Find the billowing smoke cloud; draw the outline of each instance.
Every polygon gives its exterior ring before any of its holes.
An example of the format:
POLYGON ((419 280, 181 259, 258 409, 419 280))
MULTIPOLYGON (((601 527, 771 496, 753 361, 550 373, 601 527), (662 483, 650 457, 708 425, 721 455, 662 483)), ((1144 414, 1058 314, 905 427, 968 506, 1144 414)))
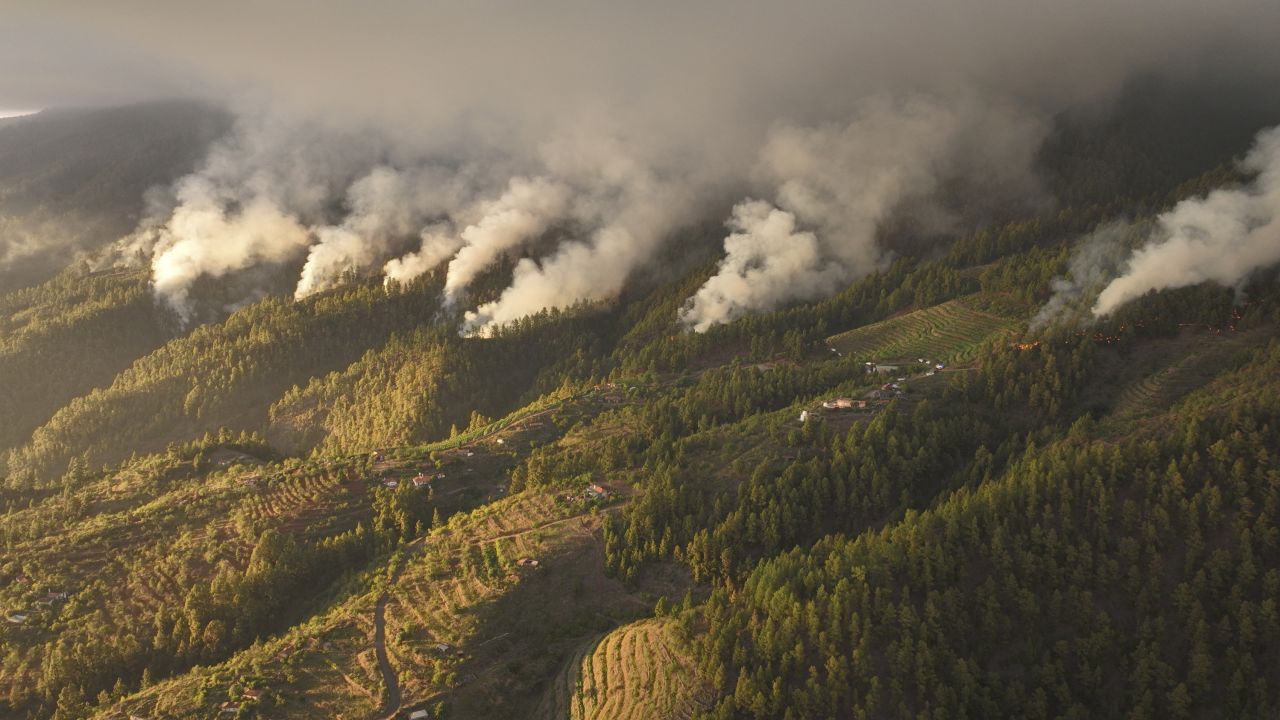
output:
POLYGON ((383 270, 386 280, 401 283, 406 283, 426 273, 452 256, 461 246, 462 241, 455 232, 451 224, 445 222, 431 225, 421 231, 419 249, 415 251, 398 258, 394 258, 386 263, 383 270))
POLYGON ((1257 173, 1256 179, 1245 188, 1216 190, 1205 197, 1185 200, 1159 217, 1155 237, 1131 256, 1123 273, 1103 289, 1092 309, 1096 316, 1105 316, 1148 291, 1182 287, 1210 281, 1229 287, 1241 284, 1254 270, 1280 262, 1280 127, 1262 132, 1243 164, 1245 170, 1257 173))
POLYGON ((564 185, 541 178, 530 179, 518 177, 512 179, 505 193, 495 201, 483 203, 478 211, 480 218, 476 223, 468 226, 461 232, 461 247, 449 264, 444 291, 447 304, 452 304, 476 276, 503 254, 543 234, 554 221, 563 217, 568 207, 571 192, 564 185))
MULTIPOLYGON (((420 233, 425 242, 428 237, 422 227, 428 219, 445 214, 458 203, 463 192, 458 179, 444 169, 427 166, 411 171, 402 171, 386 166, 379 166, 351 185, 347 193, 348 213, 340 225, 321 227, 315 230, 317 241, 310 249, 295 294, 298 299, 335 286, 347 272, 361 272, 381 264, 398 249, 397 243, 420 233)), ((406 262, 395 265, 400 280, 412 279, 406 273, 406 262)), ((409 263, 420 263, 428 257, 420 250, 409 263)))
POLYGON ((1029 113, 1000 102, 969 97, 948 100, 916 96, 902 103, 881 98, 870 100, 851 124, 813 128, 784 127, 774 132, 763 151, 761 172, 776 188, 776 208, 759 201, 747 201, 735 208, 725 244, 726 257, 716 274, 690 299, 679 317, 697 332, 750 312, 771 309, 785 302, 818 298, 875 269, 883 259, 876 237, 881 224, 906 201, 915 201, 913 219, 928 218, 928 225, 946 224, 947 208, 933 201, 940 184, 957 179, 977 185, 992 199, 1006 200, 1012 193, 1037 193, 1032 164, 1045 126, 1029 113))
POLYGON ((1023 190, 1043 117, 1111 94, 1137 74, 1280 67, 1273 28, 1280 25, 1280 5, 1271 0, 1225 0, 1208 13, 1200 0, 1039 4, 990 0, 944 8, 923 0, 887 3, 810 1, 801 6, 752 0, 620 4, 562 0, 533 4, 484 0, 369 7, 352 1, 250 3, 246 0, 175 6, 130 0, 105 5, 62 0, 18 0, 0 41, 0 94, 31 107, 114 94, 128 98, 181 91, 230 104, 240 117, 237 132, 213 150, 199 171, 170 189, 167 202, 143 224, 132 247, 152 250, 157 295, 188 315, 197 278, 254 278, 267 264, 292 273, 297 297, 332 286, 348 272, 384 274, 400 282, 448 261, 449 297, 459 298, 479 270, 506 252, 535 252, 517 265, 512 286, 466 321, 473 332, 545 308, 612 297, 683 225, 732 212, 725 262, 715 280, 691 299, 683 320, 696 329, 790 301, 821 296, 885 261, 876 233, 909 203, 911 221, 945 228, 960 205, 933 201, 961 180, 1000 199, 1023 190), (561 240, 548 251, 537 240, 561 240), (94 43, 55 42, 81 36, 94 43))
POLYGON ((541 154, 547 169, 575 189, 568 219, 584 233, 561 244, 554 253, 540 261, 526 258, 516 265, 512 285, 496 300, 466 314, 463 332, 485 334, 493 327, 543 309, 568 307, 580 301, 593 302, 615 297, 635 270, 650 262, 663 242, 680 226, 692 222, 698 209, 706 202, 707 188, 715 183, 695 169, 649 166, 615 134, 581 129, 545 145, 541 154))
POLYGON ((215 145, 199 170, 175 182, 171 196, 152 196, 153 212, 134 236, 125 239, 120 245, 132 253, 141 250, 152 253, 153 288, 158 298, 174 309, 183 320, 191 318, 190 290, 199 277, 219 278, 263 264, 279 264, 300 258, 313 241, 310 226, 325 218, 333 199, 367 171, 368 157, 376 157, 377 142, 352 136, 335 143, 326 131, 309 126, 290 124, 277 117, 246 117, 232 134, 215 145))
POLYGON ((755 308, 771 307, 780 303, 817 298, 832 292, 847 278, 847 270, 837 262, 824 257, 825 253, 813 232, 797 230, 795 214, 775 208, 768 202, 749 200, 736 205, 727 226, 734 232, 725 239, 726 257, 715 276, 708 280, 693 298, 681 317, 694 331, 701 332, 718 323, 727 322, 755 308))
POLYGON ((183 186, 183 204, 176 209, 156 242, 152 264, 154 292, 185 321, 190 319, 192 309, 188 299, 191 286, 200 276, 221 277, 234 271, 247 269, 259 263, 278 263, 289 259, 305 248, 308 241, 308 232, 293 217, 284 213, 268 199, 255 198, 237 212, 229 213, 221 206, 211 202, 194 181, 183 186), (216 238, 217 242, 205 242, 204 238, 216 238))

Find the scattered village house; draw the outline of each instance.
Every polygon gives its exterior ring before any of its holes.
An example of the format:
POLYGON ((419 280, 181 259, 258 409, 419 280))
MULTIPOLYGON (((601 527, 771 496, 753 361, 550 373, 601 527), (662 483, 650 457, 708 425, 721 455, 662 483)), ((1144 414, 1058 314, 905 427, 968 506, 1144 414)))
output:
POLYGON ((586 490, 586 496, 590 499, 603 499, 608 497, 609 491, 600 484, 589 484, 586 490))
POLYGON ((262 696, 262 690, 247 688, 242 691, 242 699, 256 701, 260 700, 262 696))
POLYGON ((429 720, 430 714, 425 710, 419 710, 412 712, 409 716, 409 720, 429 720))
POLYGON ((24 624, 28 618, 28 614, 18 613, 8 614, 6 618, 7 621, 13 624, 24 624))
POLYGON ((865 407, 865 402, 860 402, 848 397, 839 397, 822 403, 823 409, 834 410, 842 410, 853 409, 856 407, 865 407))

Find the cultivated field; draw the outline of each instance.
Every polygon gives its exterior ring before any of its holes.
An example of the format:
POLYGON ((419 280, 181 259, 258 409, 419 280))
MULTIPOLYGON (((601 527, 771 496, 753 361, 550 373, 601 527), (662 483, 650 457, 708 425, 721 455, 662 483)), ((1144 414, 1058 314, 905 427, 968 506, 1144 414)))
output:
POLYGON ((924 357, 961 364, 972 359, 985 341, 997 334, 1013 330, 1020 322, 1016 319, 974 308, 976 297, 970 296, 895 317, 830 337, 826 342, 843 355, 870 360, 924 357))
POLYGON ((709 695, 708 688, 698 677, 692 661, 682 653, 674 636, 671 620, 647 619, 626 625, 583 645, 557 677, 539 709, 538 717, 548 720, 671 720, 690 717, 704 708, 709 695))

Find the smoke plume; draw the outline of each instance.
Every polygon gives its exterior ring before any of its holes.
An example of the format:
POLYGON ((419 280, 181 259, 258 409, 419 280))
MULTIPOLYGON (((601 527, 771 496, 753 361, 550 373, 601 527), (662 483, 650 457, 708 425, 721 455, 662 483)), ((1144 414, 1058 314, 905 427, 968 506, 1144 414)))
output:
POLYGON ((690 299, 680 318, 696 330, 795 300, 818 298, 880 266, 887 258, 877 236, 891 219, 931 233, 965 219, 983 204, 1038 194, 1029 170, 1046 119, 1067 108, 1103 103, 1136 75, 1238 74, 1241 68, 1280 68, 1273 28, 1280 26, 1280 5, 1271 0, 1225 0, 1209 12, 1200 0, 1088 0, 1050 5, 991 0, 941 7, 926 0, 778 3, 751 0, 623 4, 560 0, 534 4, 499 1, 368 4, 348 0, 164 4, 135 0, 96 4, 64 0, 14 0, 0 31, 0 98, 29 107, 183 94, 229 106, 239 120, 193 174, 172 184, 122 248, 149 253, 157 297, 190 318, 201 277, 239 288, 264 277, 302 297, 332 287, 351 272, 400 282, 447 263, 447 297, 465 306, 465 291, 480 271, 505 254, 522 253, 511 284, 494 302, 472 310, 465 330, 475 333, 541 309, 612 298, 689 224, 729 216, 724 262, 715 278, 690 299))
POLYGON ((679 317, 696 332, 751 312, 772 309, 785 302, 818 298, 878 268, 883 258, 876 236, 881 224, 907 200, 915 200, 914 219, 927 218, 930 225, 945 224, 949 210, 934 197, 941 184, 960 179, 979 186, 991 199, 1006 200, 1012 195, 1035 194, 1037 186, 1032 172, 1034 155, 1044 134, 1044 125, 1032 114, 1002 102, 968 97, 948 100, 921 96, 899 102, 878 97, 869 101, 852 123, 811 128, 784 127, 775 131, 762 151, 761 173, 776 190, 776 205, 749 200, 735 207, 725 248, 726 256, 718 271, 688 302, 679 317))
POLYGON ((1107 316, 1119 307, 1149 291, 1183 287, 1209 281, 1228 287, 1238 285, 1255 270, 1280 262, 1280 128, 1273 128, 1260 134, 1243 164, 1244 169, 1258 175, 1247 187, 1215 190, 1205 197, 1185 200, 1158 218, 1158 228, 1153 238, 1133 254, 1121 275, 1110 282, 1098 296, 1092 310, 1095 316, 1107 316))
POLYGON ((512 178, 505 193, 495 201, 483 203, 478 210, 479 220, 462 231, 460 236, 461 246, 449 264, 444 288, 446 304, 452 305, 475 277, 504 253, 512 250, 546 232, 551 223, 564 216, 570 199, 570 190, 561 184, 542 178, 518 178, 512 178))
POLYGON ((1053 294, 1029 324, 1032 330, 1039 329, 1058 322, 1077 324, 1091 317, 1091 306, 1098 293, 1117 275, 1126 257, 1132 235, 1143 230, 1126 222, 1113 222, 1100 227, 1081 241, 1073 253, 1066 275, 1053 278, 1050 284, 1053 294))
POLYGON ((424 274, 448 259, 460 248, 462 240, 456 235, 451 224, 443 222, 430 225, 421 231, 419 249, 401 257, 390 260, 384 266, 383 273, 388 282, 406 283, 424 274))

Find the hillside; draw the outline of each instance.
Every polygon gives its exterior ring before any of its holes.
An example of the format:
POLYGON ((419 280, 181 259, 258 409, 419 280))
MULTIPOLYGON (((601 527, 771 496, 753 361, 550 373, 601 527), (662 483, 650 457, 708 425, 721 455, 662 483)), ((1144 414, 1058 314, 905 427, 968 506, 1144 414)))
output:
POLYGON ((144 195, 151 188, 164 186, 195 168, 210 144, 230 129, 230 119, 224 111, 196 102, 159 102, 112 108, 58 109, 0 123, 0 290, 6 291, 39 283, 54 275, 82 251, 94 251, 132 231, 146 210, 144 195))
POLYGON ((462 314, 490 302, 543 259, 513 252, 479 277, 459 306, 442 303, 445 267, 401 285, 357 277, 300 300, 271 294, 187 328, 155 300, 146 271, 69 268, 38 284, 0 294, 0 447, 6 450, 0 493, 0 716, 28 719, 210 718, 520 718, 729 719, 859 717, 1274 717, 1280 710, 1280 471, 1280 276, 1269 266, 1232 289, 1211 281, 1141 295, 1104 319, 1035 321, 1098 228, 1151 222, 1175 202, 1233 182, 1207 159, 1161 160, 1124 128, 1102 138, 1062 131, 1058 204, 960 229, 914 253, 915 236, 874 270, 812 302, 792 302, 693 334, 677 316, 722 260, 699 228, 682 237, 670 266, 636 278, 615 298, 539 312, 481 335, 459 335, 462 314), (1117 143, 1152 161, 1098 176, 1098 190, 1080 175, 1117 143))
POLYGON ((6 410, 6 422, 0 428, 0 451, 19 445, 71 399, 107 384, 134 360, 159 346, 168 336, 163 313, 156 307, 147 289, 145 273, 134 271, 89 273, 66 271, 48 282, 32 288, 0 296, 0 403, 6 410))

